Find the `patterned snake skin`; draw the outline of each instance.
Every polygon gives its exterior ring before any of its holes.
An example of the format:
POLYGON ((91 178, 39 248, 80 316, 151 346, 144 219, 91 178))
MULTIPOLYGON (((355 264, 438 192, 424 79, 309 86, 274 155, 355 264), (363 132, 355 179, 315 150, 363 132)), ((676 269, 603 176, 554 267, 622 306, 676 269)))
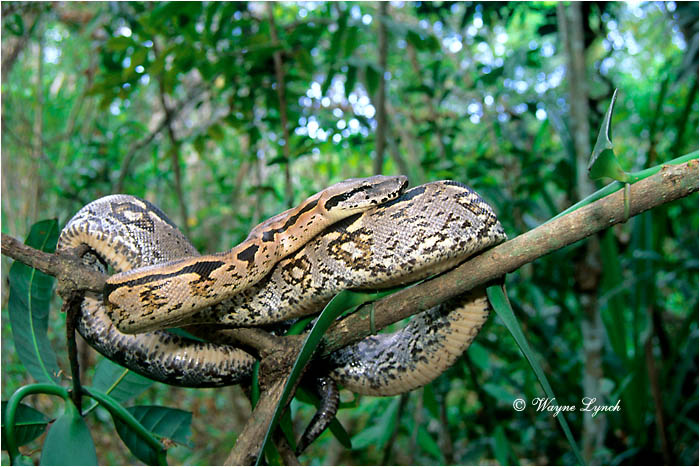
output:
MULTIPOLYGON (((189 323, 219 323, 248 326, 279 321, 318 312, 338 291, 348 288, 381 288, 414 281, 451 268, 477 252, 505 240, 505 235, 491 208, 472 190, 462 184, 447 181, 431 183, 409 190, 398 198, 335 223, 304 245, 301 249, 279 262, 263 280, 234 296, 192 315, 189 323)), ((465 350, 487 318, 489 309, 483 290, 469 292, 454 300, 415 316, 409 325, 396 333, 372 336, 335 353, 325 362, 332 378, 340 384, 360 394, 390 395, 405 392, 428 383, 452 364, 465 350)), ((249 377, 254 358, 236 347, 197 342, 159 331, 131 335, 120 332, 108 318, 101 297, 89 293, 84 300, 78 330, 92 346, 109 358, 152 379, 176 385, 196 387, 236 384, 249 377)), ((102 270, 109 264, 117 272, 199 255, 190 243, 158 208, 145 201, 127 195, 113 195, 98 200, 81 209, 62 231, 58 251, 84 244, 90 248, 84 259, 102 270)))

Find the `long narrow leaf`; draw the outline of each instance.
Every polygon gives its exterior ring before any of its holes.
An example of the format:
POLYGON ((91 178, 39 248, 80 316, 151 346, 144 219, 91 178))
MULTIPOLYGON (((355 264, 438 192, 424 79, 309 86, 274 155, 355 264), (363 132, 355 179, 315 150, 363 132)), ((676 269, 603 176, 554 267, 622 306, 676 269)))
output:
POLYGON ((393 432, 394 427, 397 422, 397 417, 400 401, 400 397, 394 397, 388 404, 385 409, 383 414, 372 424, 354 436, 352 441, 354 450, 364 449, 371 445, 378 449, 382 449, 390 439, 393 432))
MULTIPOLYGON (((533 370, 545 393, 548 397, 556 400, 552 389, 534 353, 526 339, 503 290, 502 286, 491 286, 487 288, 487 295, 496 313, 503 322, 511 334, 533 370)), ((574 453, 578 461, 581 465, 585 464, 563 414, 555 418, 557 418, 574 453)))
MULTIPOLYGON (((8 303, 9 314, 15 348, 20 359, 34 379, 39 382, 57 382, 59 371, 56 355, 51 346, 47 336, 50 301, 53 291, 54 278, 17 261, 11 265, 9 274, 10 292, 8 303)), ((54 252, 58 237, 58 224, 55 219, 40 221, 33 225, 25 243, 30 246, 45 252, 54 252)))

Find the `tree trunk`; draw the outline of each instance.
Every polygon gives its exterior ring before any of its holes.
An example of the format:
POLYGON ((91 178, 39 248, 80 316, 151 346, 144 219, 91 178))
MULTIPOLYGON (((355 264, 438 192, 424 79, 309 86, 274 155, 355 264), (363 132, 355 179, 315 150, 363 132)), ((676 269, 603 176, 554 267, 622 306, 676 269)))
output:
MULTIPOLYGON (((594 192, 595 186, 588 176, 587 165, 591 153, 587 81, 585 65, 585 47, 583 33, 583 21, 581 3, 573 2, 568 5, 561 3, 557 5, 557 13, 561 37, 566 49, 568 69, 570 118, 574 144, 575 156, 577 198, 582 199, 594 192)), ((584 347, 583 397, 595 397, 599 402, 604 400, 600 384, 603 375, 602 366, 602 349, 605 336, 605 332, 598 306, 598 293, 601 275, 600 248, 598 237, 594 236, 585 244, 585 252, 576 265, 576 289, 579 294, 579 302, 583 311, 581 325, 584 347)), ((593 454, 602 448, 606 430, 606 419, 602 417, 583 417, 583 456, 586 461, 596 463, 593 459, 593 454)))
POLYGON ((379 2, 379 9, 378 34, 378 62, 380 70, 380 77, 375 100, 377 116, 376 145, 376 153, 373 165, 373 172, 376 174, 381 174, 383 169, 384 155, 386 143, 387 127, 386 104, 386 87, 385 76, 387 68, 387 56, 388 50, 387 29, 383 19, 388 16, 388 2, 379 2))
MULTIPOLYGON (((278 101, 278 105, 280 114, 280 123, 282 130, 284 143, 283 150, 285 161, 285 203, 288 208, 294 207, 294 196, 291 175, 291 163, 290 140, 285 87, 286 86, 285 75, 282 58, 282 54, 280 50, 276 50, 273 55, 275 69, 278 101)), ((270 24, 270 32, 273 43, 279 45, 280 43, 273 14, 274 2, 267 2, 268 17, 270 24)))

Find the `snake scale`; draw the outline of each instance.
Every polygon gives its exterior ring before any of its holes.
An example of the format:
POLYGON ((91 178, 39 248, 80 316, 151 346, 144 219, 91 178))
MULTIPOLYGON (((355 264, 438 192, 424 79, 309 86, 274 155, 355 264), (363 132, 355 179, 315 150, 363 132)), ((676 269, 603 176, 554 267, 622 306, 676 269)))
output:
MULTIPOLYGON (((119 273, 111 277, 104 296, 86 293, 77 329, 90 344, 107 357, 147 377, 170 384, 191 387, 223 386, 243 382, 250 376, 255 358, 235 346, 199 342, 158 330, 127 335, 137 329, 154 329, 151 317, 161 307, 158 326, 211 323, 232 326, 253 326, 277 322, 318 312, 340 289, 376 289, 412 282, 451 268, 474 254, 507 238, 491 207, 470 188, 452 181, 432 182, 401 193, 407 183, 405 177, 372 177, 342 182, 308 199, 298 207, 276 216, 254 228, 246 241, 226 254, 201 256, 163 212, 149 202, 127 195, 110 195, 86 205, 70 220, 60 235, 58 251, 85 245, 89 246, 83 260, 106 272, 109 265, 119 273), (246 271, 253 268, 243 252, 249 251, 252 244, 282 258, 264 262, 261 280, 247 280, 247 286, 232 286, 224 279, 224 293, 217 295, 212 285, 212 263, 240 263, 246 271), (190 307, 189 296, 161 304, 162 289, 171 290, 172 279, 207 299, 190 307), (121 288, 129 288, 127 307, 113 304, 121 288), (267 244, 272 237, 296 239, 281 249, 267 244), (167 317, 173 308, 188 311, 175 318, 167 317), (144 309, 127 308, 144 296, 144 309), (348 210, 340 216, 326 208, 344 207, 348 210)), ((391 333, 374 335, 333 353, 322 365, 333 380, 356 393, 376 395, 399 394, 427 384, 449 367, 467 348, 487 318, 489 306, 483 290, 474 290, 414 317, 404 329, 391 333)))

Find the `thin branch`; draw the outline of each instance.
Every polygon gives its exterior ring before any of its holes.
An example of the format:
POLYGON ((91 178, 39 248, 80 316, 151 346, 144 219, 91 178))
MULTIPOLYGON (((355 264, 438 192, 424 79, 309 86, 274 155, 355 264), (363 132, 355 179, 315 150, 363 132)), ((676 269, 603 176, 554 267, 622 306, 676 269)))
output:
POLYGON ((238 436, 234 447, 223 465, 253 465, 257 458, 258 453, 262 446, 262 441, 272 418, 278 400, 281 398, 286 380, 280 378, 271 385, 267 390, 263 392, 257 404, 243 430, 238 436))
POLYGON ((386 82, 385 77, 387 65, 388 44, 387 35, 387 28, 385 20, 388 16, 388 10, 389 2, 380 2, 379 5, 378 40, 378 64, 380 72, 379 82, 375 99, 375 105, 377 109, 377 123, 375 147, 376 152, 373 164, 373 173, 378 174, 382 173, 386 143, 387 133, 386 96, 386 82))
MULTIPOLYGON (((286 205, 291 208, 293 205, 293 190, 291 176, 291 170, 290 137, 287 110, 285 73, 282 58, 282 53, 279 49, 274 52, 273 57, 275 68, 277 94, 281 125, 283 133, 284 144, 283 151, 285 159, 285 189, 286 205)), ((273 43, 277 45, 281 45, 276 28, 273 11, 275 2, 267 2, 268 17, 270 24, 270 32, 273 43)))
MULTIPOLYGON (((115 191, 118 193, 122 191, 126 177, 130 170, 131 163, 138 152, 152 142, 159 133, 168 126, 170 121, 167 114, 150 134, 146 136, 132 145, 122 162, 121 170, 118 177, 118 180, 115 186, 115 191)), ((191 91, 189 95, 177 104, 172 110, 170 117, 172 119, 176 118, 179 113, 184 107, 197 98, 206 91, 206 88, 198 88, 191 91)))
POLYGON ((162 75, 158 77, 160 101, 166 116, 165 120, 168 135, 170 140, 171 148, 170 147, 171 162, 175 179, 175 189, 179 207, 181 219, 181 225, 186 236, 189 236, 189 226, 187 208, 188 203, 185 199, 180 164, 180 143, 175 134, 173 123, 174 118, 173 111, 166 102, 166 94, 162 75))
POLYGON ((3 233, 2 235, 1 250, 3 254, 57 278, 60 282, 65 282, 66 290, 102 292, 107 276, 83 264, 76 256, 65 254, 54 254, 46 253, 28 246, 16 239, 3 233))

